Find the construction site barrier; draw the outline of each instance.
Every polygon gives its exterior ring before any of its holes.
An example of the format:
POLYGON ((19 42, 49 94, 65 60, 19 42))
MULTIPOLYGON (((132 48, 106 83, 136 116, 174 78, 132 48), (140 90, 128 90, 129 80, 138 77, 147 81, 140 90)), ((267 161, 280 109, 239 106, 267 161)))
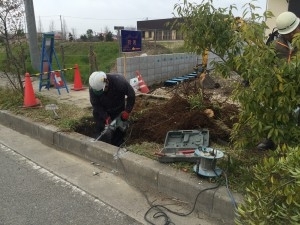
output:
POLYGON ((40 73, 32 74, 29 76, 35 76, 44 75, 50 73, 61 72, 62 71, 73 70, 77 68, 75 67, 70 67, 72 68, 68 68, 57 70, 47 71, 40 73))

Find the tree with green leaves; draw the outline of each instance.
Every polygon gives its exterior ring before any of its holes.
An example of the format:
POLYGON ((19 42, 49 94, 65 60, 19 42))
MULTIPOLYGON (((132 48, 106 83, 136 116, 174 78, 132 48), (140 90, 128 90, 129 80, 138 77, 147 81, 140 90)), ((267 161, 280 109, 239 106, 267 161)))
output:
POLYGON ((99 41, 104 41, 104 36, 101 32, 98 36, 99 41))
POLYGON ((73 34, 69 32, 68 37, 68 38, 71 43, 74 39, 73 35, 71 35, 73 34))
MULTIPOLYGON (((178 16, 183 22, 179 24, 183 33, 186 47, 192 52, 201 55, 206 49, 220 57, 220 61, 212 62, 216 73, 226 78, 230 76, 234 70, 242 79, 250 82, 248 88, 237 82, 232 98, 240 105, 239 121, 235 125, 232 131, 231 138, 235 148, 247 149, 264 137, 272 139, 278 148, 253 169, 253 183, 247 188, 244 202, 238 206, 236 224, 300 224, 300 202, 299 196, 300 186, 300 172, 299 167, 300 157, 299 152, 300 128, 294 115, 294 111, 300 104, 300 88, 299 51, 288 64, 285 59, 278 58, 273 44, 266 45, 265 29, 267 28, 265 20, 273 16, 272 12, 265 12, 262 16, 256 13, 255 1, 245 5, 242 17, 236 18, 232 12, 237 8, 233 5, 228 8, 214 8, 212 0, 204 1, 200 4, 190 3, 186 0, 181 4, 176 4, 174 8, 178 16)), ((292 45, 300 49, 300 35, 298 34, 293 37, 292 45)))
POLYGON ((88 29, 86 32, 86 34, 87 38, 90 42, 94 36, 93 34, 94 34, 93 30, 92 29, 88 29))
POLYGON ((83 34, 85 35, 82 35, 81 34, 80 39, 85 42, 86 41, 88 40, 87 35, 83 34))
MULTIPOLYGON (((200 55, 207 49, 219 57, 220 61, 212 62, 217 73, 225 77, 231 76, 233 70, 240 75, 243 80, 249 81, 250 86, 246 88, 244 86, 237 84, 233 93, 233 98, 239 103, 240 107, 239 122, 235 124, 232 134, 232 142, 236 148, 252 147, 265 137, 273 140, 278 147, 285 143, 291 146, 298 145, 298 140, 300 140, 300 130, 295 121, 293 115, 293 111, 300 103, 300 91, 299 86, 300 78, 298 70, 299 66, 299 61, 296 55, 289 65, 282 60, 277 58, 274 47, 266 45, 265 29, 267 28, 265 21, 274 15, 270 12, 266 12, 262 15, 255 13, 256 6, 252 3, 245 5, 242 17, 236 18, 233 13, 236 8, 233 4, 228 8, 214 8, 212 0, 206 1, 199 4, 191 3, 185 0, 183 4, 176 4, 174 8, 177 14, 177 17, 182 18, 184 22, 180 24, 181 30, 184 35, 185 45, 190 51, 200 55)), ((299 45, 299 38, 294 38, 294 45, 299 45)))
POLYGON ((106 33, 105 37, 105 41, 108 42, 112 42, 113 40, 113 35, 111 31, 110 31, 106 33))

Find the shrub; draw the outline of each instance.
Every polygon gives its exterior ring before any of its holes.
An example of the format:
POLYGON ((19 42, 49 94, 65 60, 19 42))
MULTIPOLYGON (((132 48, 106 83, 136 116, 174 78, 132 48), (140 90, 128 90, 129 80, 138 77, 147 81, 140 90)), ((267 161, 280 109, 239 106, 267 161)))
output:
POLYGON ((300 167, 299 169, 300 161, 300 147, 291 148, 284 145, 280 152, 276 150, 271 157, 265 159, 261 165, 257 165, 254 169, 254 178, 253 183, 246 191, 245 200, 243 204, 238 207, 237 213, 236 224, 244 225, 247 224, 262 224, 260 225, 276 224, 280 225, 285 224, 300 224, 300 167))

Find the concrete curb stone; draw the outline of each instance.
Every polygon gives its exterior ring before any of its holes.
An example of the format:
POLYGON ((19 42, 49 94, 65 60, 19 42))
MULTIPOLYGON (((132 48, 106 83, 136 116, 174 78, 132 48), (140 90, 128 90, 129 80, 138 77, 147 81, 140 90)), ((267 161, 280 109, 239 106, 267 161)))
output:
MULTIPOLYGON (((212 188, 215 184, 202 181, 195 176, 183 172, 170 167, 157 161, 141 156, 100 141, 92 142, 92 139, 83 135, 76 133, 61 132, 56 127, 35 122, 28 118, 13 114, 5 110, 0 110, 0 123, 16 131, 29 136, 57 149, 69 152, 87 160, 104 165, 107 169, 117 170, 120 175, 127 179, 126 181, 136 186, 147 188, 157 191, 189 203, 192 207, 199 192, 207 188, 212 188)), ((200 194, 196 205, 195 210, 201 211, 214 218, 221 219, 228 222, 225 224, 233 224, 233 220, 235 215, 235 210, 231 199, 228 194, 226 187, 219 187, 218 189, 208 190, 200 194)), ((234 199, 237 204, 242 203, 242 195, 234 193, 234 199)))

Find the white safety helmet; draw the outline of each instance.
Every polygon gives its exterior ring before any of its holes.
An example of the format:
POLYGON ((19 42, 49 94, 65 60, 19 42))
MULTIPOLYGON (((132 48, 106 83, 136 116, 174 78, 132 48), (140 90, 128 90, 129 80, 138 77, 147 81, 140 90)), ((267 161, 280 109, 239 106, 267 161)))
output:
POLYGON ((298 26, 300 22, 299 18, 294 14, 294 13, 286 11, 288 12, 284 12, 279 15, 276 20, 276 26, 278 30, 279 34, 288 34, 294 31, 298 26))
POLYGON ((92 73, 89 78, 89 84, 92 89, 95 93, 97 93, 101 94, 104 90, 106 85, 106 81, 107 77, 105 73, 101 71, 97 71, 92 73))

